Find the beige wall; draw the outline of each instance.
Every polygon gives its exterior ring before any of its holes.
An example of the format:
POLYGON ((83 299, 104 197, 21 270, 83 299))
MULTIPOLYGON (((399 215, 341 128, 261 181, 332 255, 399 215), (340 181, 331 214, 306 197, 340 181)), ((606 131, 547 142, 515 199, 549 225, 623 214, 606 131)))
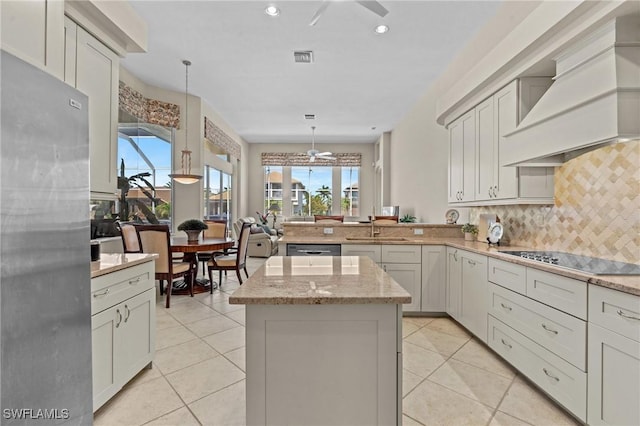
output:
MULTIPOLYGON (((255 211, 263 211, 264 179, 261 157, 262 152, 305 152, 310 149, 310 141, 298 144, 249 144, 248 171, 247 179, 250 183, 248 190, 248 208, 246 215, 255 217, 255 211)), ((369 214, 373 201, 373 187, 374 177, 373 173, 374 149, 374 144, 316 144, 316 148, 321 151, 330 151, 334 153, 362 153, 362 163, 360 179, 360 202, 361 216, 365 217, 369 214)))
POLYGON ((632 263, 640 263, 640 140, 604 147, 577 157, 555 169, 555 206, 518 205, 474 208, 471 213, 471 223, 478 223, 478 215, 482 213, 496 213, 505 227, 504 238, 513 244, 527 246, 535 249, 563 251, 632 263))

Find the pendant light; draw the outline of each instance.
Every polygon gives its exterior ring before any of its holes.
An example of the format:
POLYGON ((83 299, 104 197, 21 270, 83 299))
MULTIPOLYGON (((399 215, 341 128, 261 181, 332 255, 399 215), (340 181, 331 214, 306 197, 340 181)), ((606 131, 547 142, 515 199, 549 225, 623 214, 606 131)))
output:
POLYGON ((182 173, 176 173, 168 175, 176 182, 184 184, 192 184, 198 182, 202 177, 201 175, 193 174, 191 172, 191 153, 193 152, 188 149, 188 78, 188 68, 192 63, 188 60, 183 60, 182 62, 185 66, 185 73, 186 77, 185 82, 185 114, 184 118, 185 130, 185 149, 181 151, 182 155, 181 160, 181 169, 182 173))

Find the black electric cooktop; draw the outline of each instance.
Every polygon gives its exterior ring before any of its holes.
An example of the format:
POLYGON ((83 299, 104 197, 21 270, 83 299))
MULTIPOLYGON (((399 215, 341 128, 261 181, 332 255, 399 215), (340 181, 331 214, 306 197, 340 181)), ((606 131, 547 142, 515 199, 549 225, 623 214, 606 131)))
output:
POLYGON ((640 265, 585 256, 571 254, 563 252, 549 251, 501 251, 503 253, 552 265, 595 275, 640 275, 640 265))

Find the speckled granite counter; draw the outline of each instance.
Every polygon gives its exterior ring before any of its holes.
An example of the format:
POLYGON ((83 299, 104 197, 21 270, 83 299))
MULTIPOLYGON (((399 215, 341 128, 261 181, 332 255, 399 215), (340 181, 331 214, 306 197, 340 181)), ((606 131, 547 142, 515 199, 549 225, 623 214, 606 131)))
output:
POLYGON ((327 257, 314 256, 304 257, 294 257, 272 256, 245 283, 230 296, 229 304, 257 304, 282 305, 299 304, 303 305, 330 304, 402 304, 411 302, 411 296, 388 275, 383 272, 370 258, 357 256, 327 257))
POLYGON ((155 254, 138 254, 106 253, 102 253, 99 261, 91 262, 91 278, 93 278, 120 270, 156 259, 159 255, 155 254))
POLYGON ((536 251, 530 247, 516 246, 508 246, 490 247, 485 243, 474 241, 466 241, 462 238, 424 237, 406 237, 358 238, 348 239, 344 237, 336 237, 329 235, 325 237, 310 237, 298 236, 290 237, 284 236, 278 241, 282 244, 293 243, 318 244, 365 244, 406 245, 443 245, 457 248, 500 259, 509 262, 531 267, 564 276, 584 281, 589 283, 640 296, 640 276, 604 275, 594 275, 567 269, 556 266, 501 253, 503 251, 536 251))

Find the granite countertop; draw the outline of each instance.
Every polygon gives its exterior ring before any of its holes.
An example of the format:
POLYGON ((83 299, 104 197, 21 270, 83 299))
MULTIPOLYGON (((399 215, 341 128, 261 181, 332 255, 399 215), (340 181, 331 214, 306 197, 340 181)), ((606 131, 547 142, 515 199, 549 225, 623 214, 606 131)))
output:
POLYGON ((91 278, 93 278, 120 270, 154 260, 159 256, 156 254, 147 254, 131 253, 127 254, 117 253, 101 253, 99 261, 91 262, 91 278))
POLYGON ((307 256, 297 257, 272 256, 241 286, 229 298, 229 304, 263 304, 268 305, 315 304, 399 304, 411 302, 411 295, 367 257, 350 256, 334 257, 307 256))
POLYGON ((503 251, 536 251, 530 247, 520 246, 489 246, 485 243, 477 241, 467 241, 462 238, 402 237, 391 240, 384 237, 373 239, 363 238, 347 239, 343 237, 333 237, 329 235, 325 237, 288 237, 284 236, 280 239, 280 243, 335 244, 374 244, 397 245, 444 245, 469 251, 506 261, 568 277, 631 294, 640 296, 640 276, 610 275, 595 275, 567 269, 552 265, 501 253, 503 251))

